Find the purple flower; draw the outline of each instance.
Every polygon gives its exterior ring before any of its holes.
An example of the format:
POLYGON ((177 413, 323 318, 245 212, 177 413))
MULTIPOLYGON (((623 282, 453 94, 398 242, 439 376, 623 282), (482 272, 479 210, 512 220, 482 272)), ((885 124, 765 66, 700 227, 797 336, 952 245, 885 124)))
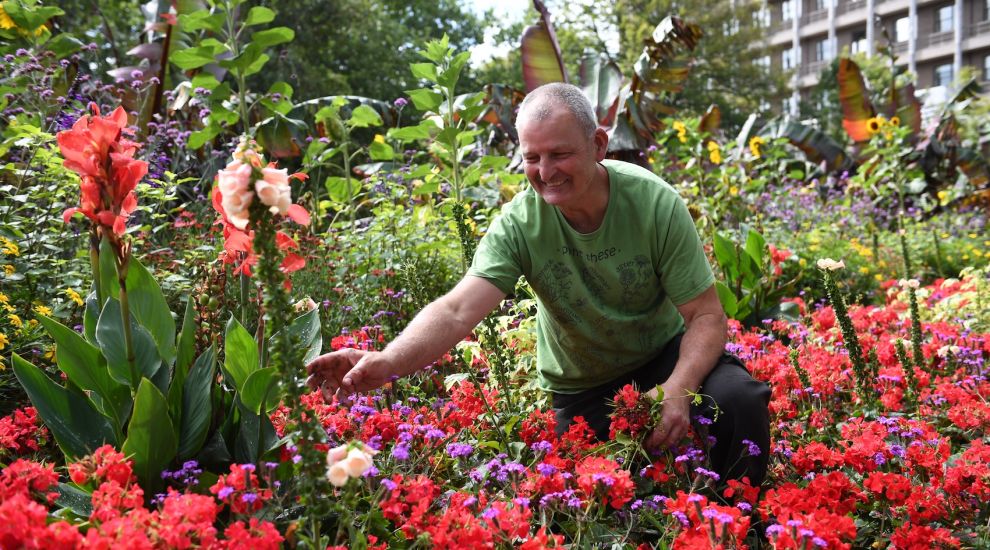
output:
POLYGON ((399 444, 394 447, 392 451, 392 457, 396 460, 401 461, 406 461, 409 457, 409 448, 407 445, 399 444))
POLYGON ((222 500, 228 498, 234 491, 233 487, 226 486, 221 488, 217 494, 217 497, 222 500))
POLYGON ((400 109, 408 105, 408 100, 402 97, 399 97, 394 100, 394 104, 396 108, 400 108, 400 109))
POLYGON ((473 453, 474 449, 472 445, 464 443, 449 443, 446 448, 447 453, 453 458, 463 457, 468 456, 473 453))
POLYGON ((755 443, 747 439, 743 439, 741 443, 747 446, 747 450, 748 456, 758 456, 762 454, 760 447, 755 443))

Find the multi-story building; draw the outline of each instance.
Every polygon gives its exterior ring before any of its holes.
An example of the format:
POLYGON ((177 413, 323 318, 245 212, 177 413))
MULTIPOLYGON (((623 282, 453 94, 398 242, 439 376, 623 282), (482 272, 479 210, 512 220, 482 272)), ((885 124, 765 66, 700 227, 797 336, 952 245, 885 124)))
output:
POLYGON ((917 89, 951 85, 963 66, 973 66, 982 81, 990 81, 990 0, 768 0, 765 8, 757 15, 767 29, 771 56, 759 61, 780 70, 794 70, 791 85, 793 94, 784 107, 794 113, 801 95, 817 84, 821 69, 842 51, 875 53, 878 45, 883 44, 885 28, 897 57, 896 63, 904 65, 917 76, 917 89))

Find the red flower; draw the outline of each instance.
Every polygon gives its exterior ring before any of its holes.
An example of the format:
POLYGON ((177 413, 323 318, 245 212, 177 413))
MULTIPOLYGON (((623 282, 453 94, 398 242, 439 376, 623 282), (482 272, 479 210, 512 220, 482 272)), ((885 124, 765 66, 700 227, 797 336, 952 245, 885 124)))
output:
POLYGON ((149 163, 133 158, 140 145, 122 136, 126 133, 127 115, 122 106, 104 118, 95 104, 91 102, 90 107, 94 114, 78 118, 71 129, 57 134, 57 140, 64 159, 64 166, 78 174, 81 179, 81 198, 79 206, 67 209, 62 216, 66 222, 75 212, 80 212, 95 223, 110 229, 116 235, 124 234, 126 218, 136 208, 137 200, 134 191, 137 184, 147 173, 149 163))
POLYGON ((634 485, 631 480, 629 472, 625 470, 615 461, 597 456, 589 456, 576 464, 577 483, 588 499, 592 499, 596 494, 600 494, 615 510, 620 508, 633 497, 634 485))
POLYGON ((47 429, 38 422, 37 413, 35 407, 28 407, 16 410, 11 414, 0 419, 0 457, 9 451, 13 454, 23 454, 29 451, 37 451, 47 440, 47 429))
POLYGON ((279 550, 284 539, 272 523, 251 517, 247 525, 240 520, 230 525, 224 532, 227 539, 226 547, 233 550, 247 548, 255 550, 279 550))

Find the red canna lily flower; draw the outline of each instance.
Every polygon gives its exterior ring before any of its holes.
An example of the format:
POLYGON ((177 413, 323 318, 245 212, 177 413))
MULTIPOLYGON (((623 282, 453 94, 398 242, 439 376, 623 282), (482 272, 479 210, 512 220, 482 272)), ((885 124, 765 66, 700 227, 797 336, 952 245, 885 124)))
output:
POLYGON ((133 157, 140 145, 126 137, 127 114, 121 106, 108 116, 101 116, 99 108, 91 102, 90 107, 93 113, 79 118, 70 129, 57 134, 57 140, 64 159, 64 166, 81 176, 80 195, 80 205, 66 210, 62 216, 66 222, 78 211, 98 225, 109 228, 116 235, 123 235, 128 215, 138 206, 134 190, 137 184, 148 172, 148 163, 133 157))

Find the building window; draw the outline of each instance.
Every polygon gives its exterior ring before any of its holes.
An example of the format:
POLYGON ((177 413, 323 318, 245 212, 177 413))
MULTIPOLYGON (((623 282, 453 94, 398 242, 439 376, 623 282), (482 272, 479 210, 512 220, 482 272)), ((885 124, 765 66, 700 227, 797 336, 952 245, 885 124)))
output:
POLYGON ((753 60, 754 65, 762 68, 766 70, 770 70, 770 58, 769 54, 764 56, 758 57, 753 60))
POLYGON ((783 51, 782 58, 782 66, 783 70, 788 70, 793 69, 796 65, 796 53, 794 48, 790 48, 783 51))
POLYGON ((984 56, 983 73, 983 81, 990 81, 990 55, 984 56))
POLYGON ((896 20, 895 25, 895 41, 899 43, 907 42, 909 40, 910 32, 910 17, 903 17, 896 20))
POLYGON ((934 33, 939 33, 952 31, 954 26, 953 15, 953 5, 948 5, 938 8, 936 13, 934 33))
POLYGON ((990 21, 990 0, 985 0, 983 6, 983 20, 986 21, 990 21))
MULTIPOLYGON (((752 13, 754 24, 758 27, 769 27, 771 23, 771 12, 765 3, 759 8, 752 13)), ((986 1, 990 2, 990 0, 986 1)))
POLYGON ((829 58, 829 54, 828 39, 823 39, 816 42, 814 46, 814 61, 824 61, 829 58))
POLYGON ((828 9, 828 0, 814 0, 814 11, 822 11, 828 9))
POLYGON ((953 77, 953 67, 951 63, 947 63, 935 67, 934 72, 934 86, 948 86, 951 84, 953 77))
POLYGON ((867 52, 867 46, 865 30, 858 30, 853 32, 852 37, 852 41, 850 45, 850 51, 854 54, 867 52))
POLYGON ((795 14, 794 9, 794 0, 786 0, 781 4, 782 14, 782 21, 789 21, 793 19, 795 14))

